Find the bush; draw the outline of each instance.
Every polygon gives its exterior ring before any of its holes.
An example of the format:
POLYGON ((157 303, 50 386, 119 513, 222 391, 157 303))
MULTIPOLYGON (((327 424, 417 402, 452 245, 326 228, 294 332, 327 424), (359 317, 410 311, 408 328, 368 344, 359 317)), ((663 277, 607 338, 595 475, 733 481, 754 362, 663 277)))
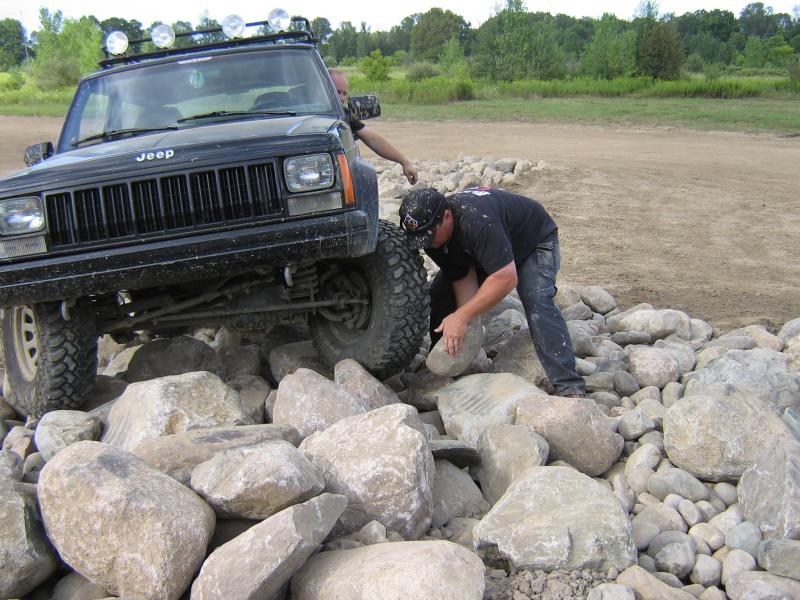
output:
POLYGON ((787 74, 790 80, 793 84, 800 85, 800 55, 795 55, 788 59, 786 65, 787 74))
POLYGON ((350 78, 351 94, 356 95, 361 93, 370 92, 378 94, 382 101, 406 104, 441 104, 463 100, 472 100, 475 96, 474 85, 472 81, 467 79, 452 79, 439 76, 416 82, 405 79, 392 79, 379 83, 367 82, 366 78, 350 78))
POLYGON ((437 66, 430 63, 417 63, 409 68, 406 74, 406 79, 413 82, 418 82, 423 80, 437 77, 441 75, 441 71, 437 66))
POLYGON ((359 68, 369 81, 376 82, 389 80, 389 60, 383 56, 380 50, 375 50, 361 61, 359 68))
POLYGON ((688 55, 685 61, 685 67, 687 71, 694 73, 699 73, 704 71, 705 64, 701 55, 697 53, 693 53, 688 55))
POLYGON ((337 66, 338 66, 338 64, 334 55, 327 55, 323 57, 323 58, 325 65, 329 68, 333 68, 337 66))
POLYGON ((722 76, 723 72, 723 68, 719 65, 715 64, 708 64, 704 66, 703 72, 705 80, 710 81, 715 81, 719 80, 722 76))

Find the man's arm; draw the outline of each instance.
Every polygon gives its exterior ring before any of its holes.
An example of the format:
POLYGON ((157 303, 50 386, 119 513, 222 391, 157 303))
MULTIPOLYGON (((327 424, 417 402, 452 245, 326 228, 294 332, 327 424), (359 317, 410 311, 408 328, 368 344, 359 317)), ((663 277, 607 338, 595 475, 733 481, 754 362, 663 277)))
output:
POLYGON ((499 303, 517 284, 517 272, 513 261, 493 273, 478 288, 475 271, 471 268, 467 277, 452 284, 459 308, 445 318, 435 331, 442 332, 448 354, 455 356, 461 352, 463 339, 470 321, 484 313, 499 303))
POLYGON ((404 174, 412 185, 416 183, 418 179, 417 169, 411 163, 404 154, 397 149, 382 136, 380 134, 366 126, 358 131, 358 138, 364 142, 371 150, 380 156, 388 160, 398 163, 402 166, 404 174))

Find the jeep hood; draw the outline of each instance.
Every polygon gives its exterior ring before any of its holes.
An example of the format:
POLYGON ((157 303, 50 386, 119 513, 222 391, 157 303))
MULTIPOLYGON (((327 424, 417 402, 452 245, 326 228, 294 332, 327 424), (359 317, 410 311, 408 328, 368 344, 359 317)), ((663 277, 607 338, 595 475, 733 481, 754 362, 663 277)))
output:
POLYGON ((181 129, 150 133, 107 142, 87 145, 68 152, 58 154, 40 163, 0 180, 0 194, 36 192, 78 185, 91 181, 135 178, 148 172, 166 173, 255 160, 279 155, 330 150, 341 147, 336 127, 340 120, 334 116, 307 115, 303 116, 199 122, 181 129))

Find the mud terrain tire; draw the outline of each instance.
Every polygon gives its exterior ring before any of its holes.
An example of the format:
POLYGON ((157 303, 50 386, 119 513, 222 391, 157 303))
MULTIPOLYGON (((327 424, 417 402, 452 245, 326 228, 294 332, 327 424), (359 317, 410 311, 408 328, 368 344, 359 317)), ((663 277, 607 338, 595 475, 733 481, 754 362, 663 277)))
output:
POLYGON ((69 309, 69 320, 65 320, 61 312, 60 303, 52 302, 9 307, 4 308, 2 314, 2 341, 5 352, 6 372, 10 388, 6 401, 20 413, 36 417, 53 410, 79 408, 94 385, 97 365, 97 340, 92 312, 87 304, 79 303, 69 309))
POLYGON ((426 288, 426 273, 421 256, 407 245, 402 231, 391 223, 380 221, 377 248, 372 254, 355 259, 338 262, 339 275, 322 284, 321 295, 323 299, 342 295, 356 297, 360 294, 369 298, 369 302, 356 309, 346 322, 340 322, 318 315, 310 323, 313 340, 322 360, 331 367, 344 358, 353 358, 379 378, 385 378, 403 369, 418 352, 428 326, 429 314, 429 298, 426 288))

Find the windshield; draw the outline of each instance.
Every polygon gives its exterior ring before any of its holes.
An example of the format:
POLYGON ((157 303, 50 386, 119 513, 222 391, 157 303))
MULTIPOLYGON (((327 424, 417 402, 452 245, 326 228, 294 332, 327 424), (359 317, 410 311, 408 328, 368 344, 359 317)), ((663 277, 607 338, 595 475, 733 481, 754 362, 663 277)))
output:
POLYGON ((247 118, 249 113, 256 113, 253 118, 269 118, 275 114, 320 114, 340 111, 325 83, 325 73, 309 51, 286 48, 197 57, 187 57, 165 64, 151 64, 90 79, 81 83, 60 140, 59 151, 67 151, 88 140, 97 144, 109 138, 105 133, 142 134, 160 130, 213 122, 214 118, 247 118))

